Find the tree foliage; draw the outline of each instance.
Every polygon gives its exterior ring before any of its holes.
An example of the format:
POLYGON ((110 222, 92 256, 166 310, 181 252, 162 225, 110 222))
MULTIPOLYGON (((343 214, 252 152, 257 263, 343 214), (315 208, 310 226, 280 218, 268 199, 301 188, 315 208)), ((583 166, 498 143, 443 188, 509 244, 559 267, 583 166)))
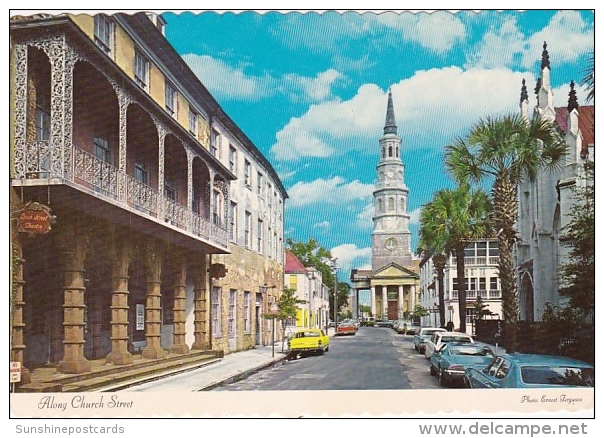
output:
POLYGON ((446 256, 452 253, 456 255, 458 288, 459 312, 459 327, 462 332, 466 332, 466 308, 465 247, 474 240, 491 236, 492 232, 490 218, 491 202, 488 194, 481 189, 471 190, 467 183, 462 182, 456 189, 442 189, 436 192, 432 200, 422 207, 420 222, 420 238, 421 244, 431 246, 446 256))
POLYGON ((583 72, 585 74, 580 81, 580 85, 585 86, 587 91, 586 101, 593 103, 595 99, 595 52, 592 51, 588 59, 588 63, 583 72))
POLYGON ((544 118, 537 116, 529 120, 517 113, 500 117, 487 117, 475 125, 466 137, 457 139, 454 144, 446 147, 446 167, 458 182, 480 182, 487 178, 493 178, 492 194, 493 206, 491 219, 498 238, 499 254, 499 271, 502 293, 502 310, 505 328, 505 349, 510 353, 516 352, 519 302, 515 274, 514 248, 517 240, 515 225, 518 215, 518 186, 523 181, 534 181, 542 171, 562 167, 566 150, 566 146, 559 134, 555 124, 544 118))
POLYGON ((584 187, 575 189, 575 202, 571 210, 569 222, 562 231, 561 243, 569 249, 567 261, 562 264, 560 273, 562 281, 559 291, 561 295, 568 298, 568 306, 578 310, 585 316, 592 314, 595 308, 595 188, 593 184, 594 164, 590 161, 585 167, 588 184, 584 187))

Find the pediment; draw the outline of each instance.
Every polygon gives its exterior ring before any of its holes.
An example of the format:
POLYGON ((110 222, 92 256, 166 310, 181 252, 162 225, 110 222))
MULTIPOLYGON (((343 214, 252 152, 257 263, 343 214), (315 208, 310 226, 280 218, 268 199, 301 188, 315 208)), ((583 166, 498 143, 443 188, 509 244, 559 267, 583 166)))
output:
POLYGON ((419 278, 418 274, 409 268, 403 267, 395 263, 389 263, 389 264, 377 270, 372 273, 372 279, 385 278, 402 278, 400 277, 409 278, 419 278))

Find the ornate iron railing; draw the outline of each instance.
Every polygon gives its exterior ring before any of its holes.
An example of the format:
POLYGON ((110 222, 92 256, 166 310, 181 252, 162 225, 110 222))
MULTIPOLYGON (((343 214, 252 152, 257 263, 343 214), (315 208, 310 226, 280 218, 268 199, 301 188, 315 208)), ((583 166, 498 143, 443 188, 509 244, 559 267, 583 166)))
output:
MULTIPOLYGON (((80 148, 74 146, 72 150, 73 156, 73 182, 95 192, 100 196, 117 205, 128 205, 160 222, 167 222, 188 233, 226 248, 228 243, 228 230, 221 225, 224 221, 216 223, 190 210, 185 206, 166 197, 150 186, 125 173, 109 163, 80 148)), ((64 175, 51 174, 51 155, 49 149, 50 141, 24 142, 25 153, 19 156, 23 158, 22 175, 15 176, 30 179, 42 179, 54 177, 64 177, 64 175)))

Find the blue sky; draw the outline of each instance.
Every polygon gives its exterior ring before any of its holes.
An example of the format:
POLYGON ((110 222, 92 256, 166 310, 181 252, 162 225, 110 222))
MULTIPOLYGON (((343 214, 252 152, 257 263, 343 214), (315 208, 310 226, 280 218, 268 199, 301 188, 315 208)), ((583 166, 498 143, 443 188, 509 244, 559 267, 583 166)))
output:
MULTIPOLYGON (((483 116, 518 112, 522 78, 526 79, 531 109, 537 103, 533 92, 539 72, 543 44, 546 40, 551 63, 555 106, 566 106, 570 81, 580 82, 590 53, 594 50, 594 14, 590 11, 531 10, 523 12, 503 11, 411 13, 297 12, 165 12, 166 36, 215 98, 273 165, 288 192, 285 217, 285 237, 304 242, 312 237, 339 259, 341 280, 347 281, 350 268, 368 267, 371 253, 372 203, 379 142, 384 126, 388 87, 392 89, 409 197, 408 210, 411 215, 412 251, 416 250, 419 210, 438 189, 455 185, 443 167, 443 149, 457 137, 464 135, 483 116)), ((579 103, 585 103, 585 91, 578 88, 579 103)))

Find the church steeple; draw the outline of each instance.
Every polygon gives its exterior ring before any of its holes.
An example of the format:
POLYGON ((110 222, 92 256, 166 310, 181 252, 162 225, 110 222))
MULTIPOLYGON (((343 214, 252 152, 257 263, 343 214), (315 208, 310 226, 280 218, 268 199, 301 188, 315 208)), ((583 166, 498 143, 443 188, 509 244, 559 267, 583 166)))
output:
POLYGON ((388 98, 386 117, 384 129, 384 134, 393 134, 397 135, 397 127, 395 118, 393 102, 391 89, 389 89, 388 98))
POLYGON ((404 181, 404 165, 401 158, 401 139, 398 135, 394 112, 394 108, 391 89, 389 89, 384 133, 379 140, 380 148, 379 161, 376 167, 377 173, 377 182, 373 193, 374 199, 374 211, 373 218, 374 226, 372 234, 372 270, 376 271, 392 263, 402 266, 412 266, 411 235, 409 228, 410 216, 407 210, 409 190, 404 181))

